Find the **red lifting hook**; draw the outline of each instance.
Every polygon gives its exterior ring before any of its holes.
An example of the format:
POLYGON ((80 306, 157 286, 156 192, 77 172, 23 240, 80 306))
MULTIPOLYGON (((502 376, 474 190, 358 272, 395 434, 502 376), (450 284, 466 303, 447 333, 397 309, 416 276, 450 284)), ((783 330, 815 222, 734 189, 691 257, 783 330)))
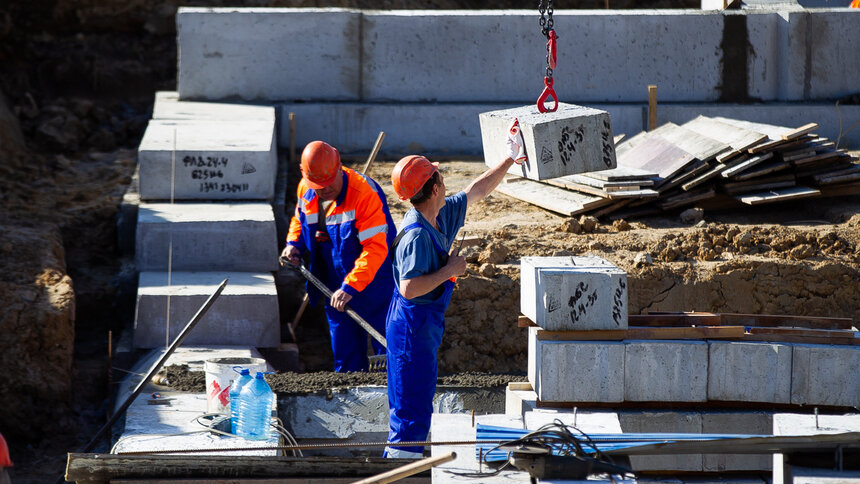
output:
POLYGON ((558 107, 558 100, 555 92, 553 88, 553 79, 549 77, 544 77, 545 88, 537 100, 537 107, 540 113, 555 112, 558 107), (550 109, 546 108, 545 103, 550 96, 554 102, 553 106, 550 109))
POLYGON ((556 51, 556 44, 557 36, 554 30, 550 30, 548 36, 548 40, 547 47, 548 57, 547 61, 550 69, 555 69, 556 67, 557 52, 556 51))

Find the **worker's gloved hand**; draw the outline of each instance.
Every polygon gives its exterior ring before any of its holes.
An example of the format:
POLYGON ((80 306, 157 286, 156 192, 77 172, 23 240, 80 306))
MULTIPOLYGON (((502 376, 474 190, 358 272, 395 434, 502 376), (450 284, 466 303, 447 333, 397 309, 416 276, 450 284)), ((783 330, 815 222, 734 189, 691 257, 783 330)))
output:
POLYGON ((518 121, 519 120, 515 118, 508 131, 507 143, 508 155, 516 164, 522 164, 527 158, 524 151, 524 144, 523 139, 518 121))
POLYGON ((292 245, 287 244, 281 253, 281 257, 286 258, 290 264, 297 265, 301 264, 301 254, 298 248, 292 245))
POLYGON ((330 301, 330 305, 335 309, 342 312, 345 310, 346 305, 352 298, 352 296, 340 289, 339 289, 333 293, 330 301))

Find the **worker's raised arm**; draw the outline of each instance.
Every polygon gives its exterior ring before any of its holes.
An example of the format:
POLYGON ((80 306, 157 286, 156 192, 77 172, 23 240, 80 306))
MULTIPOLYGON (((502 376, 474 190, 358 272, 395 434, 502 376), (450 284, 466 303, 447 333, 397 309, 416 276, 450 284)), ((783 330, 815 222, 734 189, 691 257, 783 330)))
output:
POLYGON ((466 262, 464 257, 457 255, 451 255, 448 260, 445 266, 441 267, 438 271, 409 279, 401 279, 399 282, 399 290, 401 295, 407 299, 411 299, 422 296, 430 292, 447 280, 464 274, 466 269, 466 262))
POLYGON ((522 134, 521 136, 517 118, 514 120, 509 130, 506 142, 506 147, 509 155, 500 163, 486 171, 468 185, 464 191, 467 198, 467 205, 470 205, 481 200, 494 190, 503 179, 509 168, 515 163, 520 164, 527 159, 524 153, 522 134))

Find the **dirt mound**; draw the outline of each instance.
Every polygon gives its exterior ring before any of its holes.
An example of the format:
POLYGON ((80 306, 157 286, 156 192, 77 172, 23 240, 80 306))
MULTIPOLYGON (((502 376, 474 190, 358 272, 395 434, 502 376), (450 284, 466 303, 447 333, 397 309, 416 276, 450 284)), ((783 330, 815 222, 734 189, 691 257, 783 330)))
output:
POLYGON ((28 438, 33 435, 50 435, 58 425, 69 427, 71 423, 63 414, 68 412, 67 403, 74 384, 72 374, 75 296, 71 279, 65 272, 65 257, 58 229, 49 225, 30 226, 0 225, 0 268, 0 301, 4 302, 0 318, 0 365, 4 376, 0 381, 0 394, 4 395, 4 411, 0 413, 0 427, 5 435, 14 438, 28 438))

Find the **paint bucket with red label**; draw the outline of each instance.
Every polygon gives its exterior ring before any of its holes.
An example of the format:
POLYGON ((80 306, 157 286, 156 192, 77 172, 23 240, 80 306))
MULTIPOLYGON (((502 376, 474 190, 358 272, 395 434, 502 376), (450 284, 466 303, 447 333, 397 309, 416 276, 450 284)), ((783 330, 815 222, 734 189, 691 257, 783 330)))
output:
POLYGON ((233 380, 237 379, 242 368, 248 368, 251 375, 267 371, 267 365, 265 360, 260 358, 241 357, 209 358, 204 364, 207 404, 206 413, 230 415, 230 407, 229 390, 233 380))

